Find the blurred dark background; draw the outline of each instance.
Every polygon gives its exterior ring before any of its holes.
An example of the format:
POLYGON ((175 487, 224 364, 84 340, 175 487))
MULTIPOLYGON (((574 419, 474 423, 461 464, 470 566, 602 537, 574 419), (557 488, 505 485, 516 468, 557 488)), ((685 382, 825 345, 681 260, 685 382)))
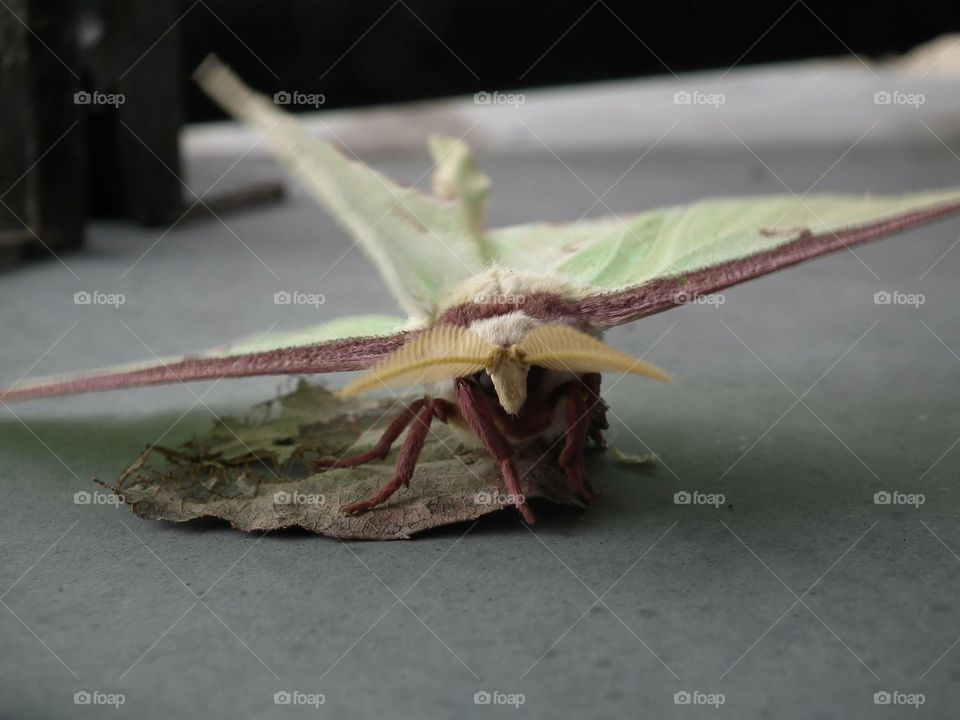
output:
MULTIPOLYGON (((324 8, 303 0, 276 0, 267 6, 252 0, 203 0, 219 19, 200 4, 183 19, 185 65, 192 68, 211 50, 227 60, 247 81, 264 90, 290 88, 325 93, 328 107, 356 106, 472 93, 482 89, 505 90, 695 70, 854 53, 876 56, 899 52, 944 33, 960 29, 960 4, 939 2, 791 1, 710 3, 687 0, 659 3, 612 0, 554 0, 549 3, 488 1, 475 3, 434 0, 357 0, 347 3, 326 3, 324 8)), ((187 111, 190 120, 218 117, 218 112, 195 88, 186 83, 187 111)))
MULTIPOLYGON (((178 134, 184 124, 223 117, 190 80, 190 73, 208 53, 216 53, 253 87, 271 94, 282 91, 324 95, 323 110, 499 91, 848 54, 882 56, 903 51, 939 35, 960 30, 960 7, 956 3, 795 1, 706 3, 678 0, 668 3, 637 3, 614 0, 556 0, 550 4, 491 1, 473 3, 432 0, 358 0, 320 4, 304 0, 60 0, 4 0, 0 5, 0 90, 5 110, 0 116, 0 266, 81 244, 85 221, 91 217, 121 218, 146 225, 170 225, 197 210, 185 202, 178 134)), ((222 210, 277 198, 280 187, 254 187, 241 196, 209 199, 222 210)), ((289 105, 291 111, 316 110, 317 106, 289 105)))

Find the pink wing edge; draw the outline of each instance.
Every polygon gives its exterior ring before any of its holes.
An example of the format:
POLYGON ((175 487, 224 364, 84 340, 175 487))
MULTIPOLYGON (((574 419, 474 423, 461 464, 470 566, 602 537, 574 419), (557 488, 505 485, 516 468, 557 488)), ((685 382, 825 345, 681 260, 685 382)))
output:
POLYGON ((351 338, 316 344, 221 357, 189 357, 167 364, 116 372, 94 373, 26 386, 21 389, 14 387, 0 392, 0 402, 20 401, 46 397, 141 386, 226 378, 268 375, 324 373, 364 369, 405 343, 409 333, 397 333, 393 335, 351 338))
POLYGON ((686 275, 658 278, 647 283, 620 291, 588 296, 579 301, 578 310, 597 328, 607 328, 626 323, 680 306, 678 295, 689 297, 715 292, 731 286, 823 255, 914 228, 927 223, 960 214, 960 201, 951 201, 884 218, 874 222, 819 234, 805 233, 798 238, 774 249, 704 268, 686 275))

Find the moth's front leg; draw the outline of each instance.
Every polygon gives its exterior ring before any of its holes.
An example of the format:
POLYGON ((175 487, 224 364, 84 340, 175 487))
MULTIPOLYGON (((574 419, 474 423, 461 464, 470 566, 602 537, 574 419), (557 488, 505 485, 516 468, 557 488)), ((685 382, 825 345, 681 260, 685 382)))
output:
MULTIPOLYGON (((435 417, 445 423, 453 406, 443 399, 423 400, 413 404, 421 408, 412 421, 412 425, 404 442, 396 464, 393 478, 370 498, 347 506, 342 509, 343 513, 351 515, 368 510, 384 502, 402 487, 408 487, 424 445, 431 423, 435 417)), ((403 428, 401 426, 395 435, 399 435, 403 428)), ((397 423, 396 419, 391 427, 397 423)))
POLYGON ((595 407, 588 403, 588 396, 593 394, 590 388, 586 388, 578 381, 573 381, 560 386, 557 390, 565 401, 563 410, 565 430, 565 442, 559 456, 559 463, 564 470, 574 493, 583 501, 588 504, 597 499, 597 494, 586 471, 584 452, 588 436, 595 428, 595 407))
POLYGON ((478 396, 476 387, 465 379, 458 379, 457 390, 460 415, 477 435, 490 455, 500 464, 501 474, 509 494, 514 496, 517 509, 526 523, 535 524, 535 516, 524 500, 515 463, 512 458, 513 448, 496 426, 482 399, 478 396))
POLYGON ((427 398, 421 398, 411 403, 400 413, 396 416, 383 433, 375 446, 367 452, 348 458, 319 458, 314 463, 314 469, 352 467, 383 459, 388 455, 393 444, 406 428, 418 415, 428 402, 427 398))

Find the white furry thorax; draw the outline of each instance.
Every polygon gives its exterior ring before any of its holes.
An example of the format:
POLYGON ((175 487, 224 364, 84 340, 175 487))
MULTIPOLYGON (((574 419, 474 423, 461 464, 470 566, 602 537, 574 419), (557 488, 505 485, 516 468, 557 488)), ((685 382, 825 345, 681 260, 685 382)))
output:
POLYGON ((438 303, 437 310, 441 311, 458 305, 470 303, 500 303, 521 305, 525 297, 543 293, 558 295, 565 298, 574 299, 583 295, 584 291, 573 286, 567 281, 557 277, 509 270, 495 265, 482 272, 472 276, 457 286, 438 303))
MULTIPOLYGON (((492 344, 504 346, 519 344, 530 331, 539 326, 545 324, 544 320, 529 315, 521 309, 525 297, 536 294, 547 293, 570 299, 576 299, 581 293, 563 280, 553 277, 514 272, 497 267, 492 267, 487 270, 466 280, 438 304, 437 312, 463 304, 485 304, 490 303, 515 305, 518 309, 501 314, 472 321, 467 327, 492 344)), ((426 387, 428 394, 453 401, 456 397, 456 381, 445 381, 426 387)), ((571 380, 575 376, 568 372, 550 370, 545 373, 541 386, 543 390, 549 390, 571 380)), ((576 325, 577 318, 551 320, 576 325)))

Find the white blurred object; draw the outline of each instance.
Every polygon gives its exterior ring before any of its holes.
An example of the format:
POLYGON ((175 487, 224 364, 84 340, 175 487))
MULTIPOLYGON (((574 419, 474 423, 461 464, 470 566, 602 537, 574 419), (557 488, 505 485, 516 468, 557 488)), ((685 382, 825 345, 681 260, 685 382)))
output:
MULTIPOLYGON (((891 61, 872 61, 853 56, 644 78, 528 90, 488 90, 477 96, 353 110, 335 110, 299 115, 313 131, 360 154, 381 151, 425 151, 425 136, 436 132, 464 138, 476 149, 562 151, 641 148, 705 150, 746 145, 753 150, 788 145, 794 147, 934 141, 931 129, 947 141, 960 130, 960 98, 954 73, 945 71, 960 62, 960 43, 952 47, 947 36, 891 61), (490 98, 495 92, 508 101, 496 102, 490 98), (915 67, 931 67, 931 71, 918 73, 915 67)), ((187 154, 242 154, 255 137, 237 125, 225 122, 191 127, 184 134, 187 154)))
POLYGON ((960 77, 960 34, 946 34, 920 45, 897 58, 889 61, 890 65, 905 71, 919 74, 923 77, 929 75, 955 78, 960 77))

